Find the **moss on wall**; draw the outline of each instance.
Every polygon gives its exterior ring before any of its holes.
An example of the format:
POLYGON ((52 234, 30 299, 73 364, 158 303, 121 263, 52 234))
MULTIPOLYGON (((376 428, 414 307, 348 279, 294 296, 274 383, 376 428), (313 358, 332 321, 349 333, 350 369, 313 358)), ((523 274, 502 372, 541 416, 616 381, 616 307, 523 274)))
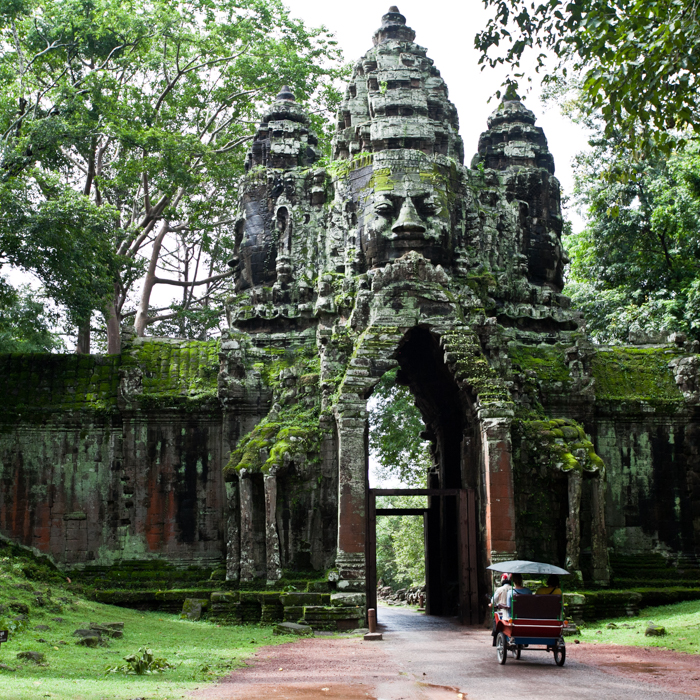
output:
POLYGON ((29 354, 2 354, 0 358, 0 393, 3 397, 0 412, 4 420, 19 419, 22 413, 82 410, 102 411, 116 409, 120 356, 29 354))
POLYGON ((220 344, 218 340, 204 341, 172 341, 156 339, 138 339, 122 358, 122 368, 127 369, 138 366, 143 373, 143 397, 168 399, 179 396, 191 398, 216 398, 220 344))
POLYGON ((680 354, 677 350, 665 347, 653 348, 610 347, 598 350, 592 361, 591 368, 592 374, 596 381, 595 390, 597 400, 642 401, 653 403, 683 403, 683 396, 678 388, 668 362, 680 354))
POLYGON ((551 420, 513 421, 517 426, 517 431, 521 438, 525 440, 530 448, 530 459, 539 463, 566 472, 573 470, 594 472, 595 471, 604 471, 604 462, 595 452, 594 445, 588 438, 582 426, 573 420, 560 418, 551 420))
POLYGON ((514 365, 518 365, 523 372, 533 371, 537 375, 537 379, 546 383, 561 382, 571 382, 571 377, 565 354, 565 346, 561 344, 552 345, 546 344, 534 345, 527 345, 511 343, 508 349, 508 354, 514 365))
POLYGON ((320 375, 320 361, 314 347, 302 347, 281 353, 271 350, 269 360, 254 365, 260 372, 264 383, 273 390, 273 407, 265 418, 240 440, 224 469, 225 478, 231 478, 242 471, 267 473, 272 469, 281 467, 292 461, 312 461, 318 459, 323 432, 320 423, 321 406, 319 389, 320 375))

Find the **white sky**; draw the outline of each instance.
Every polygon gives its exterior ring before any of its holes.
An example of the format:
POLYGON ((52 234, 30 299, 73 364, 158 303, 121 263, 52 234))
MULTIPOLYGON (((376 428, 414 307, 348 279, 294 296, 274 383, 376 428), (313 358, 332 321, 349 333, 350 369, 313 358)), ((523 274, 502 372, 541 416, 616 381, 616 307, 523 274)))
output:
MULTIPOLYGON (((505 74, 488 68, 481 70, 478 64, 479 55, 473 45, 475 33, 485 27, 488 17, 481 0, 402 0, 396 4, 416 33, 416 43, 425 47, 447 84, 451 101, 457 106, 460 122, 460 132, 465 144, 465 165, 469 165, 476 150, 480 133, 485 130, 487 117, 496 107, 496 101, 487 102, 498 88, 505 74)), ((324 25, 335 34, 346 60, 354 62, 372 47, 372 34, 380 26, 382 15, 388 11, 391 1, 355 0, 348 2, 320 2, 316 0, 284 0, 294 17, 304 20, 307 26, 324 25)), ((538 118, 537 124, 543 127, 555 160, 556 174, 565 192, 571 192, 573 184, 571 160, 579 152, 585 149, 587 144, 585 132, 558 113, 555 107, 545 112, 537 96, 528 96, 525 101, 538 118)), ((568 214, 578 231, 581 222, 570 210, 568 214)))

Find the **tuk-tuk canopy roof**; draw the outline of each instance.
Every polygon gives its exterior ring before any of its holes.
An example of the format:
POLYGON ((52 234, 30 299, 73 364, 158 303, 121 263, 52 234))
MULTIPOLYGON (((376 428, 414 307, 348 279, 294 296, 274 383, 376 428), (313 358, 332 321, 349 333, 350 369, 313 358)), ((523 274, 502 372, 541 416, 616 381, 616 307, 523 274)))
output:
POLYGON ((487 569, 498 572, 506 573, 533 574, 547 574, 570 575, 568 571, 559 567, 545 563, 522 560, 513 560, 509 561, 495 563, 487 567, 487 569))

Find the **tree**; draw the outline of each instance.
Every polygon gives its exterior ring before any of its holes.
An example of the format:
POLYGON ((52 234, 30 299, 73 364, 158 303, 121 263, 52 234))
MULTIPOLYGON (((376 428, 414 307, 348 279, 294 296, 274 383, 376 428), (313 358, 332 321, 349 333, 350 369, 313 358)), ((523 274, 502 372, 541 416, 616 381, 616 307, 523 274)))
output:
POLYGON ((58 315, 47 308, 46 304, 31 290, 26 287, 13 288, 0 276, 0 353, 33 352, 51 352, 64 348, 61 339, 51 330, 58 321, 58 315))
POLYGON ((576 196, 587 211, 588 223, 583 232, 566 237, 566 243, 572 263, 565 292, 571 295, 574 305, 585 312, 589 331, 599 342, 623 342, 659 338, 673 331, 682 331, 700 340, 700 146, 696 143, 687 144, 668 157, 657 155, 640 161, 620 144, 611 144, 601 137, 590 153, 579 156, 577 164, 576 196), (612 167, 617 170, 617 177, 603 177, 612 167))
MULTIPOLYGON (((408 387, 396 384, 396 369, 384 374, 376 388, 369 404, 369 441, 370 453, 378 466, 377 475, 381 480, 398 480, 408 487, 425 488, 427 484, 427 470, 432 464, 428 442, 420 439, 420 432, 426 428, 408 387)), ((424 535, 422 518, 413 516, 380 517, 377 521, 377 578, 394 588, 421 585, 425 579, 424 535)), ((378 499, 378 507, 427 507, 426 497, 385 497, 378 499)))
MULTIPOLYGON (((126 315, 134 315, 137 332, 142 335, 152 323, 180 318, 198 308, 205 308, 220 281, 232 273, 225 266, 226 239, 233 227, 228 215, 235 200, 243 153, 260 107, 288 83, 302 100, 307 100, 316 118, 339 97, 332 81, 339 73, 339 53, 326 29, 310 29, 291 17, 279 0, 151 0, 11 0, 0 14, 0 183, 9 206, 30 221, 50 205, 61 213, 60 202, 41 182, 46 172, 54 179, 55 188, 94 217, 113 222, 106 232, 111 252, 109 289, 104 291, 104 277, 93 271, 102 295, 91 307, 105 313, 110 353, 119 350, 119 327, 126 315), (151 295, 156 284, 183 288, 183 302, 165 313, 151 313, 151 295), (138 290, 138 306, 130 309, 138 290)), ((32 257, 5 256, 5 260, 36 271, 32 257)), ((31 253, 33 239, 24 235, 21 247, 31 253)), ((76 313, 84 324, 87 315, 83 307, 76 313)), ((9 225, 0 234, 9 236, 9 225)))
POLYGON ((378 475, 380 479, 398 479, 409 487, 426 488, 427 469, 432 465, 428 442, 421 439, 420 434, 425 428, 420 412, 414 404, 412 394, 407 387, 396 384, 396 370, 389 370, 382 378, 376 387, 369 406, 369 442, 370 452, 378 464, 378 475))
POLYGON ((700 93, 698 84, 700 73, 700 26, 697 15, 698 3, 694 0, 543 0, 535 4, 528 0, 484 0, 484 5, 494 12, 485 29, 475 36, 475 45, 481 53, 480 63, 486 66, 509 65, 512 71, 507 83, 513 83, 523 76, 524 59, 530 51, 536 51, 536 70, 544 72, 544 83, 575 75, 582 94, 581 104, 589 114, 598 112, 603 116, 605 137, 618 137, 639 151, 661 147, 668 151, 674 143, 665 130, 671 129, 700 131, 700 93), (553 55, 555 63, 551 72, 547 72, 548 61, 553 55))
MULTIPOLYGON (((423 585, 425 580, 424 526, 422 516, 391 516, 378 518, 376 526, 377 548, 377 578, 394 589, 423 585)), ((378 506, 383 508, 392 507, 426 507, 425 497, 383 497, 378 500, 378 506)))

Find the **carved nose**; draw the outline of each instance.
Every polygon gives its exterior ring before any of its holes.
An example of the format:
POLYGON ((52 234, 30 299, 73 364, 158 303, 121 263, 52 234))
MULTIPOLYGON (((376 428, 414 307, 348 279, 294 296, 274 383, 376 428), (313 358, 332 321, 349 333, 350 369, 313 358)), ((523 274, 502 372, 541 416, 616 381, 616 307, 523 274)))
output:
POLYGON ((416 233, 423 233, 427 230, 421 222, 418 213, 410 197, 406 197, 403 203, 397 220, 392 227, 392 232, 397 233, 411 232, 416 233))

